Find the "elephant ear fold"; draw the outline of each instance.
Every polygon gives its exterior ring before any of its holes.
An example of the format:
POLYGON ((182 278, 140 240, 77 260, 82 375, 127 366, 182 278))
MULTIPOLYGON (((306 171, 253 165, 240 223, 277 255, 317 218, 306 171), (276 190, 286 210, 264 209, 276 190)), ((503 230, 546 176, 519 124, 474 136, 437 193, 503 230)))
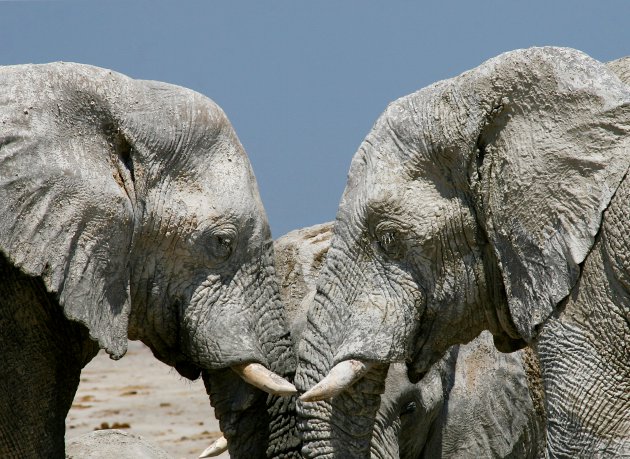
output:
POLYGON ((511 318, 521 338, 528 342, 536 337, 539 327, 570 292, 580 276, 581 265, 591 250, 602 221, 603 213, 628 170, 630 159, 630 94, 625 86, 601 64, 573 50, 545 48, 500 56, 491 63, 491 78, 486 72, 484 89, 490 88, 495 100, 492 107, 486 107, 485 123, 477 140, 477 178, 472 182, 478 193, 477 209, 497 258, 504 284, 511 318))
POLYGON ((126 351, 129 308, 129 255, 133 231, 133 175, 128 168, 131 162, 128 144, 117 135, 102 110, 102 105, 87 95, 93 86, 107 87, 114 75, 92 67, 63 64, 9 67, 0 72, 0 117, 3 121, 0 137, 0 256, 28 275, 42 279, 47 291, 54 294, 68 319, 80 322, 88 328, 90 336, 114 358, 120 358, 126 351), (47 84, 55 81, 54 88, 47 84))

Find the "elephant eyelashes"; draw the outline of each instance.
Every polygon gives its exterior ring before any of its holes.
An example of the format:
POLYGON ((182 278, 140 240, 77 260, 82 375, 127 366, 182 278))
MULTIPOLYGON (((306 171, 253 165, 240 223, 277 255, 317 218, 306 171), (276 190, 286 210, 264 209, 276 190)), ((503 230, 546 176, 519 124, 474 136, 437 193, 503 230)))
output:
POLYGON ((404 246, 403 239, 400 232, 393 228, 387 223, 385 224, 379 224, 375 231, 378 244, 382 252, 392 259, 401 259, 404 255, 404 246))
POLYGON ((417 407, 416 403, 412 401, 407 403, 402 407, 400 414, 401 416, 403 415, 410 414, 416 411, 417 407))
POLYGON ((220 263, 229 259, 235 250, 237 236, 236 229, 229 225, 226 227, 216 228, 203 238, 203 243, 211 261, 214 263, 220 263))
POLYGON ((210 252, 214 260, 219 261, 224 261, 228 259, 233 252, 234 246, 234 238, 230 236, 226 235, 215 235, 211 243, 210 248, 210 252))

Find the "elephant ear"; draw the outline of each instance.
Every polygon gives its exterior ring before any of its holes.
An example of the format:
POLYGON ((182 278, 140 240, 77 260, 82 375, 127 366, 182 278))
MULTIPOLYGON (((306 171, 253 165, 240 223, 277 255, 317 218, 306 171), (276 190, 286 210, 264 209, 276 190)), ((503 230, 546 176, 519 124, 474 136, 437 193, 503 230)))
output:
POLYGON ((536 337, 539 327, 570 292, 580 276, 581 265, 591 250, 602 221, 602 215, 628 169, 630 161, 630 92, 605 66, 574 50, 558 48, 534 48, 499 56, 465 76, 477 101, 481 98, 489 102, 476 104, 483 107, 482 121, 476 145, 476 178, 472 179, 473 188, 477 191, 477 211, 485 225, 489 241, 494 249, 504 283, 511 318, 521 338, 529 343, 536 337))
POLYGON ((114 358, 120 358, 126 351, 129 307, 129 255, 134 223, 134 179, 129 145, 117 131, 105 106, 104 96, 111 100, 129 80, 121 75, 88 66, 58 63, 54 64, 5 67, 0 72, 0 251, 9 262, 30 276, 41 278, 47 290, 55 295, 67 318, 84 324, 89 330, 90 336, 114 358))

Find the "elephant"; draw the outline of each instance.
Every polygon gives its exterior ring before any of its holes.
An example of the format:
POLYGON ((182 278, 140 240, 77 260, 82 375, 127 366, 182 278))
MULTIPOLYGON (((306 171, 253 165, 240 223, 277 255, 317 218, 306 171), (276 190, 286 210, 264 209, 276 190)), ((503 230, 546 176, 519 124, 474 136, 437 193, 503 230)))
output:
POLYGON ((540 395, 540 380, 527 349, 508 354, 499 353, 494 347, 491 334, 483 332, 470 343, 450 347, 441 360, 431 366, 425 377, 415 384, 409 381, 405 364, 396 362, 390 365, 376 418, 371 447, 371 458, 411 459, 428 458, 539 458, 543 453, 545 420, 540 395))
POLYGON ((230 441, 230 457, 293 456, 290 438, 295 434, 284 422, 295 405, 279 396, 295 393, 295 387, 283 377, 292 378, 296 363, 275 280, 271 233, 249 160, 225 113, 213 101, 194 91, 166 83, 136 80, 109 70, 71 62, 0 67, 0 345, 3 357, 0 375, 0 447, 1 457, 36 457, 59 458, 64 456, 64 421, 77 388, 81 370, 102 347, 115 360, 124 356, 128 339, 145 342, 157 358, 191 380, 201 376, 226 438, 230 441))
POLYGON ((630 56, 625 57, 606 63, 606 65, 621 81, 627 85, 630 84, 630 56))
MULTIPOLYGON (((528 349, 508 354, 501 354, 494 348, 491 335, 485 332, 469 344, 451 346, 441 360, 434 364, 424 378, 415 384, 408 380, 405 365, 400 363, 390 365, 371 440, 372 457, 410 459, 440 457, 504 457, 536 458, 542 451, 544 420, 539 373, 532 352, 528 349)), ((275 262, 282 303, 286 309, 286 316, 296 349, 307 321, 306 317, 315 293, 318 276, 325 262, 333 230, 332 222, 293 231, 274 241, 275 262)))
POLYGON ((173 459, 167 452, 140 436, 135 435, 116 429, 108 429, 106 430, 99 430, 82 435, 68 442, 66 452, 66 459, 173 459))
POLYGON ((366 457, 389 365, 404 362, 410 382, 422 380, 450 346, 469 342, 486 329, 491 333, 497 350, 507 353, 530 346, 541 372, 546 422, 545 454, 549 457, 630 457, 630 255, 630 178, 630 90, 607 67, 575 49, 544 47, 510 51, 454 78, 441 81, 390 103, 354 155, 337 214, 331 243, 300 343, 295 383, 301 395, 297 405, 299 430, 305 441, 302 450, 306 457, 366 457))

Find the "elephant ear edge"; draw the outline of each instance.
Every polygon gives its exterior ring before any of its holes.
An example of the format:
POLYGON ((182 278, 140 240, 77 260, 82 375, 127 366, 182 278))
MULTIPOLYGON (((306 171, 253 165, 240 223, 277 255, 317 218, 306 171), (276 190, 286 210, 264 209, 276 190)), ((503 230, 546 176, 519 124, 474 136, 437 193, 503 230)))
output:
POLYGON ((129 259, 134 223, 131 195, 133 176, 125 165, 125 148, 109 130, 113 123, 99 101, 99 97, 115 98, 127 82, 125 76, 94 67, 77 64, 56 63, 5 67, 0 69, 0 117, 3 123, 0 145, 0 250, 12 264, 30 276, 41 277, 48 291, 55 294, 67 318, 81 323, 88 328, 90 336, 115 359, 122 357, 127 350, 127 327, 130 308, 129 287, 129 259))
POLYGON ((602 222, 603 214, 628 170, 630 162, 630 92, 604 65, 575 50, 560 48, 533 48, 499 56, 481 67, 482 77, 471 85, 479 95, 485 92, 486 100, 494 100, 477 140, 476 151, 478 182, 473 184, 478 193, 477 208, 482 217, 489 240, 494 249, 503 279, 511 318, 521 338, 530 343, 536 338, 540 327, 570 293, 581 273, 581 265, 591 250, 602 222))

